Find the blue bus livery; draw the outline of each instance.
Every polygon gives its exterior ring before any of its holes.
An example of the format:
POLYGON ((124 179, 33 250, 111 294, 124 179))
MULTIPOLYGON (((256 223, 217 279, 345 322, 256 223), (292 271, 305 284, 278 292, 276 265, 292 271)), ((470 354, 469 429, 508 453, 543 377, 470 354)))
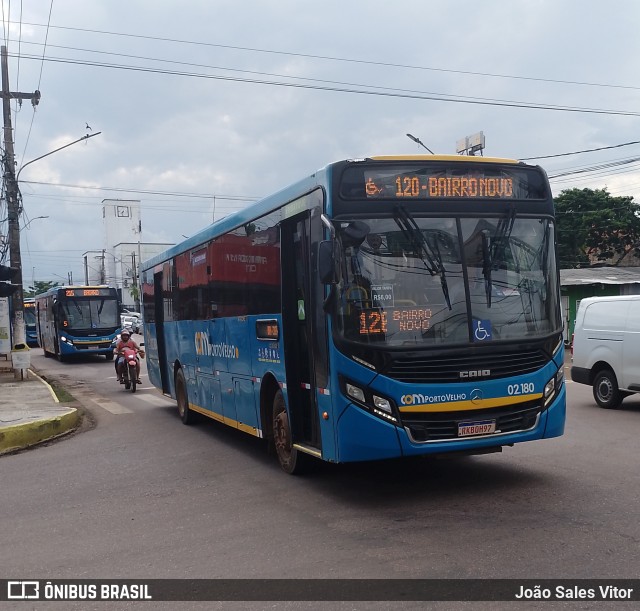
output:
POLYGON ((39 344, 43 348, 45 356, 54 356, 62 361, 75 355, 104 355, 108 361, 113 359, 112 342, 120 329, 120 305, 117 289, 106 286, 63 286, 52 288, 46 292, 36 296, 35 301, 37 333, 39 344))
POLYGON ((565 420, 564 362, 553 200, 544 170, 508 159, 456 156, 386 156, 334 163, 295 184, 221 220, 143 264, 142 283, 149 381, 177 401, 178 411, 185 424, 201 414, 267 440, 274 446, 283 470, 299 473, 312 457, 336 463, 433 454, 493 452, 518 442, 562 436, 565 420))

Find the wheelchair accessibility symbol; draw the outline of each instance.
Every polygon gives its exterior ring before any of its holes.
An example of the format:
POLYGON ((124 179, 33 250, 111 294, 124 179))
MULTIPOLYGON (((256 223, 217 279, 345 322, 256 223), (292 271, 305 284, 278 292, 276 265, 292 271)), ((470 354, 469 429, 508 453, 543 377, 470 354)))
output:
POLYGON ((478 320, 474 322, 474 335, 475 341, 479 342, 492 340, 491 320, 478 320))

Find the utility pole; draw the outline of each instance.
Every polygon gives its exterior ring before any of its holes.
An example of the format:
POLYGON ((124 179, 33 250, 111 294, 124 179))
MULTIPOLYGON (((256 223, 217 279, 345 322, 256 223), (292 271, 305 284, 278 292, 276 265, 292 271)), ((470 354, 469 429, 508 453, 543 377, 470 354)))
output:
POLYGON ((132 262, 132 284, 133 286, 132 295, 134 299, 134 307, 136 312, 140 312, 140 289, 138 283, 138 276, 137 269, 136 256, 135 252, 131 252, 132 262))
POLYGON ((9 88, 8 65, 8 56, 7 47, 3 45, 0 50, 4 128, 4 177, 8 216, 8 232, 10 255, 10 266, 17 270, 14 277, 17 287, 12 296, 13 310, 13 342, 14 346, 26 344, 26 338, 24 320, 23 284, 20 239, 19 216, 22 211, 15 167, 13 134, 11 122, 11 112, 10 101, 15 98, 21 102, 25 99, 30 99, 33 106, 38 105, 41 93, 37 90, 32 93, 11 92, 9 88))

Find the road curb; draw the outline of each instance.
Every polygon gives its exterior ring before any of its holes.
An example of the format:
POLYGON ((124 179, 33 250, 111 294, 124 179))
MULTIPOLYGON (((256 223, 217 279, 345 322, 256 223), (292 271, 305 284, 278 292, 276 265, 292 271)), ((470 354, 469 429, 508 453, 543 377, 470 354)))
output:
POLYGON ((29 447, 33 445, 59 437, 77 428, 80 418, 79 410, 75 408, 60 408, 65 409, 65 413, 50 418, 34 420, 33 422, 8 426, 0 428, 0 455, 29 447))
MULTIPOLYGON (((26 375, 34 378, 47 388, 52 400, 56 406, 53 415, 44 413, 38 418, 38 407, 32 411, 33 420, 0 427, 0 456, 27 448, 62 436, 78 428, 81 421, 81 411, 74 407, 60 406, 59 400, 52 386, 32 369, 28 369, 26 375)), ((26 411, 30 411, 27 406, 26 411)))
POLYGON ((51 395, 54 402, 59 404, 59 400, 52 386, 44 379, 36 373, 33 369, 28 369, 28 375, 30 374, 37 379, 44 385, 46 386, 48 390, 51 395))

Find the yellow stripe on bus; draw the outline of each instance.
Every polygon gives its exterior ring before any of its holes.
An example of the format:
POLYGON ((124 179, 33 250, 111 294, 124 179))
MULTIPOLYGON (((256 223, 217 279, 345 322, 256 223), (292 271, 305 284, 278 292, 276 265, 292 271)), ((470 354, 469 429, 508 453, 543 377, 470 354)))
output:
POLYGON ((192 403, 189 403, 189 409, 200 414, 229 426, 250 434, 257 437, 262 438, 262 430, 252 426, 248 425, 206 409, 192 403))
POLYGON ((400 412, 405 413, 434 412, 466 411, 513 405, 542 398, 542 393, 533 394, 493 398, 478 400, 468 400, 452 402, 435 403, 404 406, 399 408, 400 412))

